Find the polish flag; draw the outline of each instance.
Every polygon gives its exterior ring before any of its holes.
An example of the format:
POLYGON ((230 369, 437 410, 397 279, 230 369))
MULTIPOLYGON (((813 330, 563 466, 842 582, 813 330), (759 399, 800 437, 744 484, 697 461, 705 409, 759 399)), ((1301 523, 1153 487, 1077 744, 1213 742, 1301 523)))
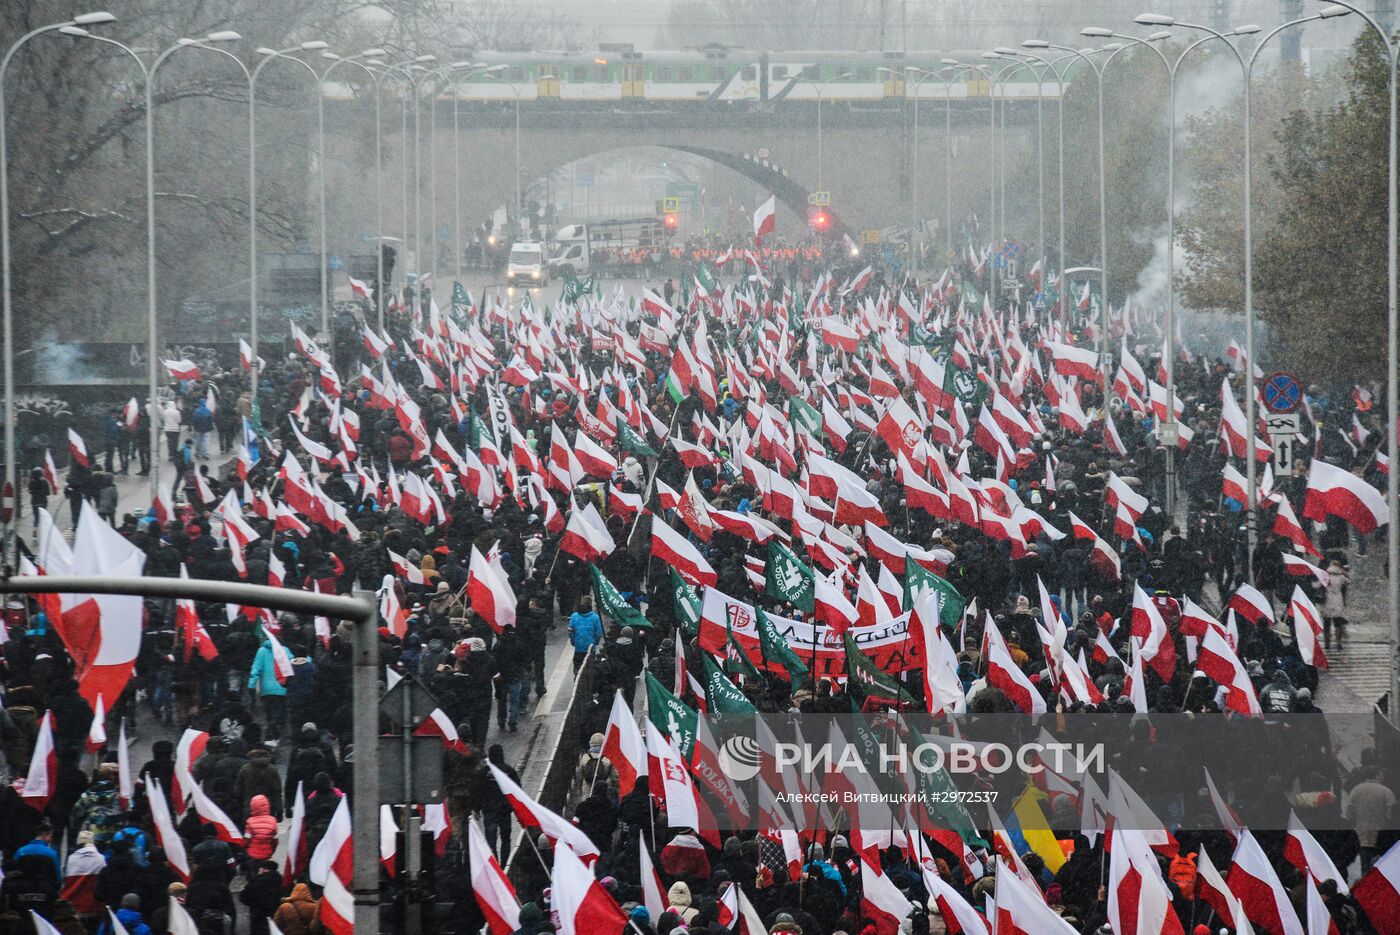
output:
POLYGON ((670 442, 683 465, 690 469, 718 465, 720 460, 707 448, 684 441, 676 436, 671 436, 670 442))
MULTIPOLYGON (((642 835, 638 835, 640 880, 643 897, 641 901, 653 918, 660 918, 660 914, 667 909, 666 890, 642 835)), ((766 927, 761 927, 754 935, 766 935, 766 927)), ((741 902, 741 914, 744 907, 741 902)))
POLYGON ((717 574, 695 546, 681 534, 664 523, 654 519, 652 523, 651 551, 654 558, 658 558, 675 569, 680 575, 693 585, 716 586, 718 579, 717 574))
POLYGON ((1222 468, 1222 491, 1223 495, 1243 505, 1249 503, 1247 480, 1228 460, 1222 468))
POLYGON ((172 377, 179 380, 196 381, 203 379, 203 375, 197 365, 187 359, 171 360, 162 359, 162 363, 172 377))
POLYGON ((70 427, 67 431, 70 460, 86 468, 91 468, 91 462, 84 441, 76 431, 70 427))
MULTIPOLYGON (((990 935, 990 929, 984 916, 968 903, 961 893, 941 877, 930 859, 926 858, 921 864, 921 874, 926 889, 937 906, 948 935, 990 935)), ((961 846, 961 839, 956 843, 961 846)))
POLYGON ((1034 885, 1018 876, 1006 860, 998 860, 995 879, 995 908, 994 931, 1000 935, 1077 935, 1077 930, 1046 904, 1043 896, 1034 885))
POLYGON ((290 887, 294 879, 304 872, 307 858, 304 828, 306 807, 303 784, 299 779, 293 799, 292 812, 286 836, 286 848, 282 858, 281 872, 284 887, 290 887))
POLYGON ((1355 885, 1353 895, 1364 911, 1367 918, 1373 920, 1382 919, 1393 920, 1400 919, 1400 843, 1393 846, 1375 863, 1370 871, 1355 885))
POLYGON ((170 795, 178 814, 184 815, 187 808, 186 803, 195 784, 192 772, 194 764, 204 752, 210 735, 206 732, 186 728, 176 747, 170 795))
POLYGON ((1298 818, 1295 812, 1290 811, 1284 848, 1284 857, 1301 872, 1308 875, 1315 884, 1330 880, 1335 883, 1338 891, 1345 894, 1349 892, 1344 876, 1324 849, 1298 818))
POLYGON ((353 294, 362 298, 368 301, 372 301, 372 295, 371 290, 368 284, 351 276, 347 276, 349 285, 353 294))
POLYGON ((611 895, 604 889, 588 866, 567 846, 556 846, 551 877, 552 906, 559 916, 559 935, 592 935, 596 933, 621 933, 630 922, 611 895))
POLYGON ((873 922, 877 935, 897 935, 901 924, 909 915, 914 907, 894 883, 862 852, 860 877, 862 886, 861 907, 862 914, 873 922))
POLYGON ((466 586, 466 592, 472 609, 487 621, 497 634, 503 633, 506 627, 514 627, 516 620, 516 597, 507 578, 499 568, 489 562, 473 544, 466 586))
POLYGON ((1048 340, 1045 345, 1050 356, 1054 371, 1061 376, 1076 377, 1092 382, 1098 380, 1098 354, 1092 350, 1079 348, 1048 340))
POLYGON ((581 858, 593 862, 601 853, 578 827, 529 797, 524 790, 493 764, 488 762, 487 766, 501 792, 510 804, 521 825, 528 829, 537 829, 548 837, 555 846, 556 868, 559 855, 566 852, 577 860, 581 858))
POLYGON ((1224 704, 1230 709, 1247 716, 1262 716, 1262 710, 1247 671, 1219 628, 1209 626, 1201 639, 1195 666, 1228 691, 1224 704))
POLYGON ((147 775, 146 780, 149 790, 148 800, 157 842, 163 850, 167 861, 182 879, 187 882, 190 878, 190 866, 183 841, 176 830, 165 793, 155 776, 147 775))
POLYGON ((1010 655, 1009 648, 989 613, 986 618, 983 641, 986 651, 988 684, 1001 690, 1022 713, 1043 714, 1047 709, 1044 699, 1010 655))
POLYGON ((104 698, 100 693, 93 706, 94 713, 85 744, 86 750, 90 753, 94 753, 104 748, 107 741, 107 737, 105 725, 106 713, 104 698))
POLYGON ((1320 639, 1323 633, 1322 618, 1316 606, 1299 585, 1295 585, 1295 589, 1290 599, 1288 613, 1294 624, 1295 643, 1304 664, 1323 669, 1329 668, 1328 660, 1320 639))
POLYGON ((1244 914, 1269 932, 1278 935, 1304 935, 1303 928, 1290 900, 1269 860, 1251 832, 1245 830, 1236 849, 1232 863, 1227 875, 1227 885, 1239 902, 1244 914))
POLYGON ((1183 927, 1172 905, 1172 898, 1161 875, 1158 862, 1141 831, 1127 829, 1116 823, 1112 832, 1107 914, 1114 931, 1139 935, 1181 935, 1183 927))
POLYGON ((1333 515, 1343 519, 1364 535, 1374 532, 1376 528, 1386 523, 1388 514, 1384 496, 1374 487, 1347 471, 1316 458, 1312 461, 1304 500, 1303 517, 1323 522, 1333 515))
POLYGON ((839 635, 857 623, 859 616, 858 612, 845 596, 838 573, 834 577, 834 581, 821 574, 816 575, 814 581, 814 615, 816 619, 830 627, 839 635))
POLYGON ((592 562, 611 553, 615 548, 615 544, 595 506, 590 501, 581 509, 576 508, 571 511, 558 547, 586 562, 592 562))
POLYGON ((624 698, 620 689, 615 694, 605 732, 601 755, 613 765, 618 775, 619 796, 624 797, 634 788, 638 776, 647 776, 647 761, 644 742, 633 713, 624 698))
POLYGON ((945 711, 961 714, 966 708, 966 697, 957 675, 956 654, 940 626, 936 599, 931 589, 923 588, 915 594, 907 626, 907 635, 919 650, 924 662, 922 675, 926 708, 933 715, 945 711))
POLYGON ((204 791, 201 784, 197 783, 192 788, 192 799, 195 810, 201 822, 215 827, 218 839, 229 844, 242 844, 243 837, 237 826, 228 816, 204 791))
POLYGON ((1175 669, 1176 659, 1174 642, 1156 605, 1139 585, 1135 583, 1131 617, 1132 635, 1142 641, 1142 660, 1152 666, 1164 681, 1170 682, 1175 669))
POLYGON ((53 732, 53 714, 46 710, 40 722, 28 770, 20 796, 23 802, 41 813, 46 810, 49 800, 56 791, 57 775, 57 756, 53 732))
POLYGON ((493 935, 509 935, 520 928, 519 916, 520 906, 516 892, 487 843, 477 817, 472 817, 468 823, 468 844, 472 891, 493 935))
POLYGON ((309 861, 307 875, 311 882, 323 887, 323 897, 320 904, 320 920, 323 927, 336 935, 352 935, 354 928, 354 902, 348 886, 353 876, 353 838, 348 796, 342 795, 329 826, 309 861))
MULTIPOLYGON (((242 369, 251 371, 252 366, 253 354, 251 346, 243 339, 239 338, 240 362, 242 369)), ((265 369, 267 365, 265 360, 259 356, 257 360, 259 372, 265 369)))
POLYGON ((753 219, 755 243, 760 246, 763 235, 775 232, 776 226, 776 196, 770 196, 770 198, 759 206, 755 212, 753 219))
MULTIPOLYGON (((115 698, 120 696, 131 676, 141 643, 143 606, 141 596, 127 596, 74 594, 61 596, 62 617, 55 623, 73 661, 81 695, 92 705, 99 695, 115 698)), ((142 575, 146 556, 103 520, 89 502, 82 506, 73 549, 73 574, 136 578, 142 575)))
POLYGON ((1320 558, 1322 554, 1310 541, 1296 515, 1291 504, 1286 497, 1279 497, 1275 520, 1271 531, 1274 535, 1286 538, 1296 547, 1307 553, 1320 558))
POLYGON ((275 677, 280 684, 285 684, 288 678, 292 676, 294 670, 289 653, 271 629, 264 627, 263 632, 268 641, 273 661, 275 677))
POLYGON ((107 863, 102 854, 94 849, 72 849, 64 865, 64 879, 59 898, 68 900, 78 913, 96 913, 102 911, 104 905, 97 899, 96 892, 98 876, 107 863))
POLYGON ((1274 621, 1274 613, 1268 598, 1247 582, 1241 582, 1227 603, 1229 608, 1257 625, 1272 625, 1274 621))

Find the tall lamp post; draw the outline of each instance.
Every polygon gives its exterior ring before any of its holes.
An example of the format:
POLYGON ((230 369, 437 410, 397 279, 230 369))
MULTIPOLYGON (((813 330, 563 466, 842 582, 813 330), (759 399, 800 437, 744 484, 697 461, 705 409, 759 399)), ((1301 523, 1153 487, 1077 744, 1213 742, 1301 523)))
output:
POLYGON ((382 168, 379 126, 379 77, 361 62, 385 54, 384 49, 372 48, 350 56, 343 57, 328 51, 322 52, 322 57, 331 63, 319 73, 317 99, 320 164, 318 173, 319 191, 319 223, 321 307, 321 331, 326 342, 326 353, 334 357, 334 342, 329 317, 329 283, 327 245, 326 194, 325 184, 326 162, 324 107, 326 84, 333 72, 342 65, 349 64, 359 68, 369 76, 375 87, 375 154, 376 168, 375 172, 376 214, 382 217, 382 180, 380 175, 382 168))
MULTIPOLYGON (((461 192, 460 137, 460 92, 453 97, 453 134, 454 214, 454 273, 456 281, 462 279, 462 259, 463 255, 462 242, 461 192)), ((466 74, 457 80, 462 81, 479 74, 489 74, 498 72, 504 69, 504 65, 497 64, 484 67, 466 74)))
POLYGON ((146 164, 145 168, 147 249, 148 398, 147 403, 150 454, 149 459, 149 486, 153 503, 159 487, 160 468, 158 402, 159 374, 156 255, 155 232, 154 127, 153 89, 157 70, 167 57, 185 47, 205 48, 211 51, 224 51, 210 48, 205 44, 238 41, 241 34, 231 30, 213 32, 200 39, 183 38, 156 56, 149 68, 136 50, 116 40, 90 33, 81 26, 66 26, 58 30, 64 35, 93 39, 116 47, 133 59, 142 72, 145 100, 145 126, 146 164))
POLYGON ((518 227, 523 219, 523 209, 521 179, 521 98, 519 90, 514 82, 503 79, 497 74, 492 74, 488 72, 487 77, 500 83, 511 90, 515 101, 514 124, 514 159, 516 222, 518 227))
MULTIPOLYGON (((1039 94, 1041 82, 1037 78, 1037 190, 1038 250, 1043 251, 1043 188, 1044 184, 1043 161, 1043 111, 1039 94)), ((1007 103, 1005 91, 1005 83, 1008 77, 1023 67, 1029 69, 1034 77, 1035 73, 1032 64, 1016 55, 1006 56, 999 50, 983 53, 983 58, 1005 61, 1008 57, 1013 61, 998 73, 998 81, 1003 84, 1003 99, 1001 107, 1001 134, 1004 142, 1006 135, 1006 117, 1007 103)), ((1001 195, 1000 218, 1001 228, 1005 231, 1006 202, 1005 191, 1005 147, 1003 146, 1000 169, 1001 174, 999 187, 1001 195)))
MULTIPOLYGON (((13 502, 18 493, 18 454, 15 441, 14 355, 12 279, 9 213, 8 170, 4 81, 13 56, 30 40, 40 35, 70 27, 84 27, 112 23, 117 17, 104 11, 81 14, 70 19, 34 28, 20 37, 7 51, 0 63, 0 287, 3 291, 4 393, 4 436, 6 465, 6 484, 13 502)), ((19 511, 13 508, 8 528, 15 541, 14 565, 18 566, 18 539, 19 511)))
MULTIPOLYGON (((944 85, 944 97, 947 98, 947 81, 937 72, 909 66, 904 73, 906 80, 911 75, 918 76, 913 85, 913 132, 910 211, 910 235, 912 240, 918 221, 918 187, 919 175, 918 171, 919 143, 919 89, 927 79, 936 79, 944 85)), ((920 268, 922 253, 922 233, 914 249, 913 265, 916 271, 920 268)), ((893 76, 897 75, 896 70, 883 66, 879 66, 877 72, 893 76)), ((949 165, 945 162, 945 176, 949 165)))
MULTIPOLYGON (((996 171, 997 151, 996 128, 996 113, 994 91, 995 79, 987 68, 983 65, 958 62, 948 58, 945 62, 951 62, 951 66, 957 73, 969 70, 975 71, 987 82, 989 103, 989 161, 992 171, 992 176, 989 183, 989 203, 988 224, 992 232, 992 245, 995 246, 996 192, 996 171)), ((996 302, 997 290, 996 271, 994 265, 989 271, 989 289, 994 306, 996 302)))
POLYGON ((258 394, 260 369, 259 364, 258 321, 259 317, 258 294, 257 234, 256 141, 256 84, 263 68, 275 59, 284 58, 304 66, 316 77, 315 70, 299 59, 291 58, 292 53, 300 51, 319 51, 327 49, 327 43, 319 40, 311 40, 283 50, 275 50, 264 47, 255 50, 262 58, 252 70, 249 76, 249 250, 250 276, 249 292, 250 300, 250 392, 255 420, 259 419, 258 394))
POLYGON ((848 71, 843 71, 823 81, 812 81, 808 82, 813 86, 817 97, 816 109, 817 139, 817 153, 818 171, 817 188, 824 191, 824 175, 823 108, 823 98, 826 87, 831 83, 848 79, 852 74, 848 71))

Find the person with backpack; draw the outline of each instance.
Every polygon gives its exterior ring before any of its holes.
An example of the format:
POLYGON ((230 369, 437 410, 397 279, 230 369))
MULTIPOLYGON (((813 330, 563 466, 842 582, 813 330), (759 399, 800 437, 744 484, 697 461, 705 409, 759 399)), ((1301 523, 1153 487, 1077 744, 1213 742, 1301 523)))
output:
POLYGON ((275 748, 280 740, 286 720, 286 703, 287 689, 278 678, 271 642, 264 639, 253 659, 246 688, 262 697, 264 712, 267 720, 266 741, 270 748, 275 748))
POLYGON ((102 763, 98 770, 98 778, 78 799, 72 810, 69 822, 70 833, 75 836, 82 831, 91 831, 96 846, 105 852, 117 831, 122 827, 121 817, 123 813, 117 786, 118 763, 102 763))

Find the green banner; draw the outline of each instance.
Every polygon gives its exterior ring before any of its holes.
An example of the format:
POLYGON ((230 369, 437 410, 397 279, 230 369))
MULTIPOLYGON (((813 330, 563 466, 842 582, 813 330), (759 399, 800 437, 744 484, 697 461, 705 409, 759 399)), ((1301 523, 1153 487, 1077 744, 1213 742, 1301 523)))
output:
POLYGON ((675 742, 682 755, 689 761, 693 755, 698 719, 696 712, 665 688, 648 670, 644 674, 647 697, 648 717, 652 724, 675 742))
POLYGON ((952 633, 960 624, 967 602, 950 582, 929 571, 911 559, 906 562, 906 571, 904 581, 904 607, 912 607, 915 594, 925 589, 932 589, 939 602, 939 621, 947 632, 952 633))
POLYGON ((805 401, 792 396, 789 400, 789 419, 805 428, 807 432, 815 437, 820 437, 822 430, 822 418, 821 413, 805 401))
POLYGON ((636 455, 647 457, 659 457, 658 453, 635 431, 629 426, 623 418, 618 417, 616 421, 616 427, 619 443, 622 449, 636 455))
POLYGON ((769 542, 766 569, 765 594, 779 600, 788 602, 806 613, 812 613, 814 609, 814 571, 776 538, 769 542))
POLYGON ((702 654, 705 674, 706 702, 711 714, 757 715, 757 709, 720 668, 708 654, 702 654))
POLYGON ((682 578, 674 568, 668 568, 673 599, 674 615, 685 635, 693 637, 699 634, 698 628, 702 610, 702 604, 694 588, 682 578))
POLYGON ((746 678, 762 678, 759 670, 753 663, 743 648, 734 638, 732 628, 727 630, 724 665, 724 671, 731 676, 742 676, 746 678))
POLYGON ((638 609, 627 602, 616 588, 602 573, 595 564, 590 563, 589 567, 595 604, 600 613, 610 617, 620 626, 627 626, 649 628, 651 624, 638 609))
POLYGON ((458 323, 469 314, 474 303, 470 294, 461 283, 454 281, 451 302, 451 310, 458 323))
POLYGON ((861 651, 848 634, 843 634, 843 642, 846 654, 848 690, 853 689, 866 698, 895 703, 917 704, 915 700, 901 685, 861 651))
POLYGON ((756 608, 757 618, 757 627, 761 650, 766 660, 779 664, 785 669, 794 688, 807 679, 810 672, 799 656, 777 630, 762 608, 756 608))

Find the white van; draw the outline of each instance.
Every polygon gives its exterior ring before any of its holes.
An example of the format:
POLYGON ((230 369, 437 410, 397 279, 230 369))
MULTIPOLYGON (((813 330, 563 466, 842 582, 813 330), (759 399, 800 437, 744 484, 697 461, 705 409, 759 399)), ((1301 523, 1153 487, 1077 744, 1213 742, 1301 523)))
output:
POLYGON ((531 288, 548 284, 548 271, 545 251, 542 243, 531 241, 519 241, 512 245, 506 268, 506 281, 508 286, 524 285, 531 288))

